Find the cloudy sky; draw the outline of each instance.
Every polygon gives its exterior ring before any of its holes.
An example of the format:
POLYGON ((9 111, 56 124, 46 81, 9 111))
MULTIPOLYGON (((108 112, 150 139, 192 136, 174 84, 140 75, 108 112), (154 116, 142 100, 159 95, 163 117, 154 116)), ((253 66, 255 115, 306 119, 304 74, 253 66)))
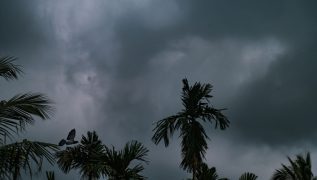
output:
MULTIPOLYGON (((26 92, 44 92, 56 103, 56 113, 51 120, 43 122, 38 121, 23 134, 31 139, 56 143, 67 134, 70 129, 76 128, 78 137, 90 130, 96 130, 105 144, 120 148, 128 141, 134 139, 141 141, 150 149, 149 159, 151 163, 146 166, 145 175, 154 180, 171 179, 181 179, 191 176, 179 168, 180 158, 179 140, 176 135, 168 149, 161 145, 155 146, 151 141, 153 123, 175 113, 181 109, 180 95, 182 78, 187 77, 191 83, 198 81, 205 83, 211 83, 214 87, 212 104, 216 107, 229 109, 225 112, 231 122, 230 128, 225 131, 215 130, 211 127, 205 126, 211 138, 206 160, 210 166, 216 166, 220 175, 234 179, 246 171, 254 172, 262 180, 268 179, 276 168, 280 168, 280 163, 286 163, 286 156, 310 151, 312 155, 314 172, 317 173, 316 119, 317 105, 317 40, 317 1, 275 0, 258 1, 250 0, 209 0, 203 1, 181 0, 99 0, 11 1, 0 2, 0 54, 19 57, 17 63, 22 65, 25 72, 19 81, 1 81, 1 98, 8 98, 17 93, 26 92)), ((64 175, 55 168, 58 179, 78 179, 78 173, 64 175)))

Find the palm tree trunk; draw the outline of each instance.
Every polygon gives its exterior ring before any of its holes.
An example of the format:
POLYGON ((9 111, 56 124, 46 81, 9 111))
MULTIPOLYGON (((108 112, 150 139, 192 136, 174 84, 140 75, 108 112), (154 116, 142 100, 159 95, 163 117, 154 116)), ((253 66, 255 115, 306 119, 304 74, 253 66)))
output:
POLYGON ((93 180, 92 173, 90 171, 88 178, 88 180, 93 180))
POLYGON ((19 172, 18 167, 15 167, 15 169, 13 175, 13 180, 17 180, 18 176, 18 170, 19 172))
POLYGON ((193 175, 193 176, 192 180, 196 180, 196 172, 198 167, 197 164, 197 159, 195 155, 194 157, 193 170, 192 169, 193 173, 192 171, 193 175))

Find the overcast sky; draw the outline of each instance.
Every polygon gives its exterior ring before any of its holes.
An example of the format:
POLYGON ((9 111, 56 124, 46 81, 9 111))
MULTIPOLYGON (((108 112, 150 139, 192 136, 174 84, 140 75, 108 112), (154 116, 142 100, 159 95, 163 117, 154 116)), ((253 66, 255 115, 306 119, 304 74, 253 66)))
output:
MULTIPOLYGON (((150 149, 149 157, 150 163, 144 173, 150 180, 181 179, 191 176, 179 168, 180 160, 179 140, 176 135, 170 146, 166 148, 161 144, 156 147, 151 141, 153 123, 181 110, 180 94, 182 86, 181 79, 187 77, 191 83, 198 81, 214 85, 212 104, 217 108, 229 108, 225 113, 231 122, 230 128, 225 131, 215 130, 211 127, 205 126, 211 138, 206 158, 209 165, 217 167, 220 176, 235 179, 244 172, 249 171, 258 175, 260 180, 267 180, 281 163, 286 163, 286 156, 311 151, 313 161, 313 171, 317 174, 316 118, 317 106, 317 1, 279 0, 256 1, 252 0, 200 0, 90 0, 18 1, 9 0, 0 2, 0 54, 19 57, 17 63, 22 65, 25 73, 18 81, 1 81, 0 98, 9 98, 17 93, 28 92, 43 92, 55 101, 56 113, 51 120, 43 122, 38 121, 23 134, 31 139, 56 143, 67 134, 70 129, 76 128, 78 137, 90 130, 97 131, 104 143, 121 148, 127 141, 137 139, 150 149)), ((78 179, 78 173, 64 175, 55 168, 58 179, 78 179)))

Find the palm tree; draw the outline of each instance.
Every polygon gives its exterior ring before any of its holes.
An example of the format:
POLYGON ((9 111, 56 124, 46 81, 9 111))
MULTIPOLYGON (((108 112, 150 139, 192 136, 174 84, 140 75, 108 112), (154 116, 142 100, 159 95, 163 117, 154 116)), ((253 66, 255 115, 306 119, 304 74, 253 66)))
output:
POLYGON ((87 132, 87 136, 83 135, 80 144, 72 147, 68 147, 64 150, 57 152, 56 156, 57 158, 57 163, 63 172, 68 173, 72 169, 79 169, 81 174, 81 178, 86 178, 90 180, 95 179, 99 179, 103 173, 104 165, 102 158, 104 154, 104 147, 96 132, 95 131, 91 132, 87 132))
POLYGON ((46 159, 51 165, 55 162, 53 152, 57 151, 58 149, 57 145, 46 143, 33 141, 29 141, 25 139, 21 142, 17 142, 0 147, 0 166, 1 172, 0 177, 4 178, 5 177, 12 177, 8 179, 16 180, 20 175, 21 169, 27 170, 32 178, 33 172, 32 168, 37 167, 38 171, 40 171, 42 166, 43 159, 46 159))
POLYGON ((98 179, 102 176, 106 176, 112 180, 135 179, 137 180, 145 178, 139 174, 144 168, 140 163, 131 168, 130 165, 135 160, 146 162, 145 157, 147 156, 148 150, 140 143, 136 141, 132 141, 126 144, 123 150, 116 151, 114 147, 110 148, 104 145, 103 145, 96 132, 88 132, 87 137, 83 136, 80 142, 80 144, 72 147, 68 147, 64 150, 57 152, 56 156, 57 158, 57 163, 64 173, 68 173, 72 169, 79 169, 82 177, 90 180, 94 179, 98 179))
MULTIPOLYGON (((38 117, 44 120, 49 118, 53 109, 51 105, 52 103, 45 95, 38 93, 26 93, 22 94, 19 94, 8 100, 1 100, 0 103, 0 178, 17 179, 20 175, 20 170, 23 169, 28 172, 32 176, 33 172, 32 167, 36 166, 40 170, 44 159, 48 160, 49 164, 54 164, 53 152, 59 148, 56 145, 42 142, 24 140, 21 142, 7 144, 6 140, 7 136, 11 141, 14 134, 18 133, 19 130, 24 130, 25 126, 34 122, 34 118, 38 117)), ((0 76, 7 80, 16 79, 22 71, 19 65, 14 64, 15 57, 0 57, 0 76)))
POLYGON ((226 178, 219 178, 219 177, 216 171, 216 168, 214 167, 209 168, 207 164, 203 163, 202 163, 200 167, 197 171, 196 175, 196 179, 201 180, 229 180, 226 178))
POLYGON ((317 177, 314 177, 313 173, 312 172, 312 166, 311 162, 310 153, 307 153, 305 158, 302 154, 297 155, 295 160, 293 160, 289 157, 287 157, 290 164, 289 166, 282 164, 282 168, 276 170, 273 175, 271 179, 274 180, 317 180, 317 177))
POLYGON ((123 149, 124 150, 116 151, 114 147, 110 148, 109 148, 105 146, 105 154, 104 159, 106 167, 105 168, 105 174, 109 179, 110 180, 129 180, 131 179, 136 180, 140 180, 147 179, 142 175, 139 173, 144 170, 144 166, 140 163, 137 164, 132 167, 130 167, 134 160, 147 163, 149 162, 145 159, 149 151, 139 142, 135 141, 132 141, 127 143, 126 144, 123 149))
POLYGON ((255 173, 246 172, 247 173, 243 173, 240 177, 239 180, 255 180, 259 177, 254 174, 255 173))
POLYGON ((220 127, 221 131, 225 129, 229 126, 229 120, 222 113, 222 109, 217 109, 210 105, 209 99, 213 97, 210 94, 212 87, 210 84, 203 84, 196 82, 193 86, 189 86, 187 79, 183 79, 183 85, 181 101, 184 107, 180 112, 175 115, 168 117, 157 122, 156 126, 153 130, 155 132, 152 138, 153 142, 157 145, 162 139, 167 147, 169 144, 169 138, 171 138, 176 130, 180 130, 180 136, 182 140, 181 144, 182 158, 181 166, 183 169, 193 173, 193 179, 195 180, 197 170, 203 161, 204 156, 208 147, 205 139, 209 139, 204 128, 203 127, 202 122, 215 123, 215 128, 220 127))
MULTIPOLYGON (((18 130, 24 130, 26 124, 33 124, 35 116, 39 117, 44 120, 49 118, 51 114, 53 109, 51 105, 52 103, 46 96, 40 93, 26 93, 22 94, 19 94, 8 100, 0 100, 0 144, 5 144, 6 139, 7 137, 12 138, 14 134, 18 132, 18 130)), ((17 79, 19 73, 22 72, 19 65, 13 64, 14 58, 10 57, 0 57, 0 76, 4 77, 6 80, 13 79, 17 79)))

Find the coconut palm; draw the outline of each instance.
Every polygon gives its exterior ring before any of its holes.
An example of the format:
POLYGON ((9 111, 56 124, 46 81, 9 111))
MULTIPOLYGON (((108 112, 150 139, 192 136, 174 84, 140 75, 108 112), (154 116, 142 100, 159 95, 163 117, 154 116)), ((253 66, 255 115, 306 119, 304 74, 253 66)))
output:
MULTIPOLYGON (((18 130, 24 130, 25 125, 34 123, 34 117, 39 117, 44 120, 49 118, 53 110, 51 105, 52 103, 46 96, 40 93, 26 93, 22 94, 19 94, 8 100, 0 100, 0 143, 4 145, 7 137, 12 138, 14 134, 18 132, 18 130)), ((0 57, 0 76, 8 80, 11 79, 17 79, 19 73, 22 72, 19 66, 13 63, 14 58, 10 57, 0 57)))
POLYGON ((297 155, 295 160, 293 160, 289 157, 287 157, 290 164, 289 166, 282 164, 282 168, 276 170, 273 175, 271 179, 274 180, 317 180, 317 177, 314 177, 313 173, 312 172, 312 166, 311 162, 310 153, 307 153, 305 158, 302 154, 297 155))
POLYGON ((98 179, 102 176, 104 168, 105 167, 102 158, 104 154, 104 147, 96 132, 95 131, 91 132, 87 132, 87 136, 83 135, 81 139, 80 144, 72 147, 68 147, 64 150, 57 152, 56 156, 57 158, 57 163, 62 171, 66 173, 73 169, 79 169, 82 178, 91 180, 94 179, 98 179))
POLYGON ((33 167, 37 167, 37 170, 40 171, 42 166, 43 160, 46 159, 50 164, 54 164, 54 152, 58 151, 58 146, 53 144, 46 143, 33 141, 29 141, 25 139, 21 142, 17 142, 0 147, 0 166, 1 172, 0 177, 4 178, 5 177, 15 180, 21 175, 21 169, 27 171, 32 178, 34 172, 33 167))
POLYGON ((183 86, 181 99, 184 107, 180 112, 175 115, 168 117, 157 122, 156 127, 152 130, 155 132, 152 138, 153 142, 157 145, 163 139, 165 146, 169 146, 169 140, 173 135, 175 131, 180 130, 180 136, 182 139, 181 145, 182 159, 181 166, 183 169, 193 173, 193 180, 196 176, 196 172, 203 161, 204 156, 208 147, 205 139, 209 139, 202 123, 206 122, 215 124, 215 128, 220 127, 221 131, 225 129, 229 126, 229 122, 225 115, 221 114, 223 109, 217 109, 212 106, 209 101, 212 97, 210 94, 213 87, 209 84, 202 84, 197 82, 192 86, 189 85, 187 79, 183 79, 183 86))
POLYGON ((243 173, 240 177, 239 180, 255 180, 259 177, 254 174, 254 173, 247 172, 243 173))
POLYGON ((117 151, 114 147, 110 148, 109 148, 105 146, 105 152, 104 161, 106 166, 105 169, 105 174, 109 179, 110 180, 141 180, 146 179, 144 176, 140 174, 144 169, 144 168, 141 162, 143 162, 147 163, 146 157, 149 151, 140 142, 134 141, 133 141, 126 143, 126 144, 123 149, 124 150, 117 151), (138 161, 140 162, 136 164, 135 163, 137 163, 133 161, 138 161), (131 165, 135 164, 134 166, 131 165))
MULTIPOLYGON (((53 110, 51 101, 44 95, 40 93, 25 93, 23 94, 19 94, 8 100, 1 100, 0 103, 0 178, 17 179, 20 175, 20 170, 23 169, 28 172, 32 176, 33 172, 32 167, 36 167, 40 170, 44 159, 48 160, 49 163, 53 164, 54 160, 52 153, 58 149, 57 145, 41 142, 24 140, 21 142, 7 144, 6 140, 7 136, 11 141, 15 134, 20 130, 24 130, 25 126, 34 122, 34 118, 38 117, 44 120, 49 118, 53 110)), ((15 57, 0 57, 0 76, 7 80, 17 79, 19 74, 22 72, 19 65, 14 64, 15 57)))

